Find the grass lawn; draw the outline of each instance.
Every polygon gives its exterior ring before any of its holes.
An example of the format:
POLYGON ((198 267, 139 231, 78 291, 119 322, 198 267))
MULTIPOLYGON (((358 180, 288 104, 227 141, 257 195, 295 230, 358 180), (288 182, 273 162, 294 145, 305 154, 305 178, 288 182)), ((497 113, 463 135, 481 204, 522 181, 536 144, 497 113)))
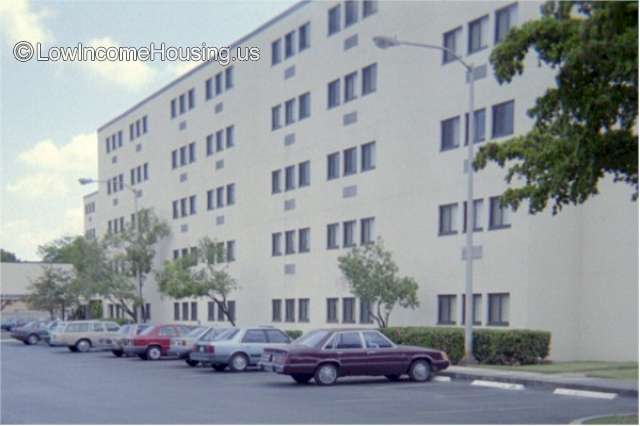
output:
POLYGON ((628 416, 607 416, 589 420, 584 423, 585 424, 607 425, 610 424, 638 424, 639 419, 637 415, 632 415, 628 416))
POLYGON ((578 373, 591 377, 633 380, 638 380, 638 364, 635 362, 610 362, 588 361, 574 361, 572 362, 563 362, 539 364, 535 365, 513 366, 487 365, 480 365, 477 367, 526 372, 533 372, 547 374, 578 373))

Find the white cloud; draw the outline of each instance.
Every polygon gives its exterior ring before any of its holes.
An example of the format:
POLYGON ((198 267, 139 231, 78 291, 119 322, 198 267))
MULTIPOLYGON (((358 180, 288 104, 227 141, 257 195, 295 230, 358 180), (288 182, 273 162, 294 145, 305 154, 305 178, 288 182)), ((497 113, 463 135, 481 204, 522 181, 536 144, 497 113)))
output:
POLYGON ((0 246, 8 250, 16 253, 18 257, 24 260, 37 260, 37 247, 65 235, 60 233, 61 229, 57 229, 49 226, 35 226, 30 220, 24 219, 19 219, 14 221, 3 222, 1 227, 0 238, 0 246))
POLYGON ((168 68, 173 77, 179 77, 185 74, 190 71, 194 68, 203 62, 188 62, 180 61, 178 62, 173 62, 169 64, 168 68))
POLYGON ((39 142, 34 146, 18 155, 18 160, 29 166, 43 170, 60 173, 69 172, 78 172, 83 173, 94 172, 97 164, 97 137, 95 133, 87 133, 74 136, 69 143, 61 146, 55 144, 50 138, 39 142))
POLYGON ((6 35, 8 40, 13 43, 24 40, 32 42, 46 42, 51 40, 52 36, 50 32, 45 26, 42 21, 48 14, 46 10, 42 9, 34 11, 29 0, 4 0, 0 2, 0 13, 1 23, 0 27, 6 35))
POLYGON ((19 177, 12 183, 7 184, 6 188, 8 192, 16 194, 23 198, 32 200, 41 199, 55 199, 59 197, 67 195, 69 191, 68 183, 63 176, 55 173, 39 172, 19 177))

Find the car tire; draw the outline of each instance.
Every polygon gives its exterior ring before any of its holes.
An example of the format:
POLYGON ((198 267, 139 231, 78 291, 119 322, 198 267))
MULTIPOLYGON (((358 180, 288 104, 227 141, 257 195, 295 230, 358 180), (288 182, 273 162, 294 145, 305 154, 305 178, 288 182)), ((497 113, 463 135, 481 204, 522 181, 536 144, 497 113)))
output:
POLYGON ((385 375, 385 376, 388 380, 393 382, 401 380, 400 379, 400 375, 394 374, 390 375, 385 375))
POLYGON ((147 359, 152 361, 156 361, 160 359, 162 355, 161 348, 157 346, 150 346, 146 351, 146 357, 147 359))
POLYGON ((249 364, 249 360, 248 360, 247 356, 241 353, 233 355, 230 361, 229 366, 232 372, 241 372, 246 370, 249 364))
POLYGON ((313 375, 309 374, 292 374, 291 376, 296 383, 301 384, 307 384, 313 377, 313 375))
POLYGON ((32 334, 28 336, 27 340, 27 344, 30 345, 35 345, 39 342, 39 338, 37 335, 33 334, 32 334))
POLYGON ((225 370, 227 366, 226 364, 213 364, 212 367, 216 372, 221 372, 225 371, 225 370))
POLYGON ((70 346, 68 347, 69 351, 76 353, 74 352, 78 352, 78 350, 76 346, 70 346))
POLYGON ((336 383, 338 376, 338 369, 336 365, 331 363, 326 363, 328 364, 323 364, 318 367, 315 372, 314 377, 315 382, 319 385, 326 386, 332 385, 336 383))
POLYGON ((430 363, 425 360, 421 359, 413 362, 410 367, 408 373, 411 380, 417 382, 426 382, 430 380, 432 371, 430 363))
POLYGON ((75 346, 78 352, 86 353, 87 352, 91 349, 91 342, 86 339, 82 339, 77 342, 75 346))
POLYGON ((196 367, 199 363, 199 361, 192 360, 190 359, 186 359, 185 361, 188 366, 192 367, 196 367))
POLYGON ((123 356, 124 354, 123 350, 112 350, 113 355, 119 358, 123 356))

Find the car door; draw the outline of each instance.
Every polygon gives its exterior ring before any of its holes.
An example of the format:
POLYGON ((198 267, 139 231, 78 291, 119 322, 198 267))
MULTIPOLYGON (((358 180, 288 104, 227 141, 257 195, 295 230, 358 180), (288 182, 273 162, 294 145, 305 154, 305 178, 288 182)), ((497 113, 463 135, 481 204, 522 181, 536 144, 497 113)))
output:
POLYGON ((268 343, 267 336, 264 330, 260 329, 247 329, 242 339, 242 347, 245 352, 249 355, 250 359, 250 364, 255 365, 260 359, 264 348, 268 343))
POLYGON ((103 337, 105 333, 105 329, 103 324, 98 322, 94 322, 90 324, 89 332, 89 336, 88 336, 92 341, 95 344, 99 342, 103 337))
POLYGON ((401 374, 405 372, 403 367, 405 363, 404 357, 406 357, 397 347, 384 336, 376 330, 362 332, 363 337, 367 354, 367 366, 368 374, 375 375, 380 375, 401 374))
POLYGON ((336 334, 334 343, 335 347, 335 353, 337 358, 341 364, 341 375, 360 375, 367 374, 367 354, 363 344, 361 333, 356 331, 345 331, 336 334))
POLYGON ((178 328, 174 326, 163 326, 158 330, 157 337, 157 344, 159 344, 164 355, 168 351, 170 343, 171 337, 179 337, 180 333, 178 328))

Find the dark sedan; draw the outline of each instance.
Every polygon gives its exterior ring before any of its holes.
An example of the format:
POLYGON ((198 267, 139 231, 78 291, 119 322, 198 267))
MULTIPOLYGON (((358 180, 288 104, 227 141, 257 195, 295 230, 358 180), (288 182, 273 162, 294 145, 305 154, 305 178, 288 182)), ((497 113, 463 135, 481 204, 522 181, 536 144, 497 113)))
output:
POLYGON ((20 327, 16 327, 12 329, 11 333, 11 337, 21 341, 27 345, 34 345, 38 343, 41 339, 40 333, 46 328, 48 322, 40 321, 34 321, 26 324, 20 327))
POLYGON ((396 345, 377 330, 365 329, 338 329, 334 330, 316 330, 306 334, 285 348, 265 348, 259 364, 266 370, 291 376, 297 383, 306 383, 313 378, 318 385, 332 385, 340 376, 385 376, 390 380, 394 381, 406 374, 412 381, 424 382, 429 380, 432 373, 447 368, 450 364, 447 354, 441 351, 422 347, 396 345))

